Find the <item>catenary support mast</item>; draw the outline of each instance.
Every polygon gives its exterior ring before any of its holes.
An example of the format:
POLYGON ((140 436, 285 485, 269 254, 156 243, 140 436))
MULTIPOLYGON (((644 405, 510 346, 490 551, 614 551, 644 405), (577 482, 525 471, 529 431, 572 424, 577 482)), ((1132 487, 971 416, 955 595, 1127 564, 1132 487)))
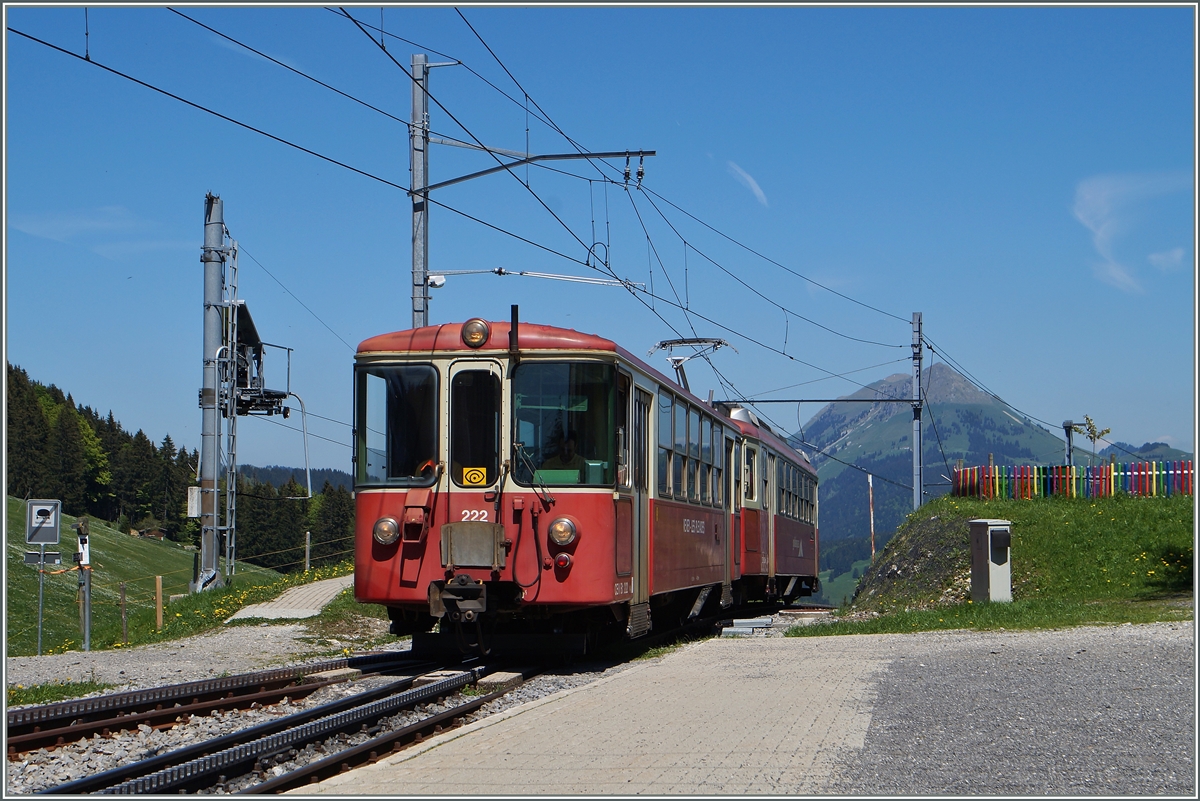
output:
POLYGON ((919 509, 923 502, 923 462, 921 425, 922 405, 921 390, 920 386, 923 342, 922 337, 922 313, 917 312, 912 315, 912 357, 913 361, 912 384, 912 399, 913 417, 911 441, 913 456, 913 510, 919 509))
POLYGON ((200 481, 201 493, 201 520, 200 571, 195 590, 203 589, 213 582, 221 583, 218 567, 218 533, 219 520, 218 487, 219 461, 218 361, 223 343, 223 301, 225 252, 224 239, 223 205, 220 198, 209 193, 205 199, 204 243, 201 258, 204 269, 203 380, 200 398, 202 413, 202 436, 200 481))

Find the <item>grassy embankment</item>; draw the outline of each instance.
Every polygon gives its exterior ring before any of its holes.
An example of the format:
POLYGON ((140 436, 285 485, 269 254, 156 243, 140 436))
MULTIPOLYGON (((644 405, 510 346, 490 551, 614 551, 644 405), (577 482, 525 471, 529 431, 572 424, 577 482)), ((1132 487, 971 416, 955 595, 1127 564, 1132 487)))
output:
POLYGON ((885 633, 945 629, 1009 629, 1050 628, 1098 623, 1135 623, 1193 618, 1194 498, 1190 496, 1140 498, 1120 496, 1101 499, 1055 498, 1019 501, 991 501, 946 497, 931 502, 909 518, 863 575, 853 600, 838 610, 828 623, 790 629, 789 636, 804 636, 849 633, 885 633), (969 519, 994 518, 1012 520, 1012 603, 971 603, 970 595, 969 519))
MULTIPOLYGON (((91 649, 116 649, 180 638, 220 628, 231 615, 247 605, 271 600, 290 587, 351 573, 352 561, 284 575, 240 561, 230 585, 170 601, 170 595, 185 595, 193 573, 193 553, 174 543, 129 536, 93 519, 90 523, 90 547, 93 565, 91 649), (163 576, 163 630, 157 630, 154 598, 155 576, 163 576), (123 641, 119 598, 121 581, 126 585, 128 646, 123 641)), ((25 544, 25 502, 11 497, 7 501, 7 624, 6 657, 37 655, 38 567, 24 564, 24 552, 37 549, 25 544)), ((77 571, 49 573, 71 567, 77 539, 70 526, 76 519, 64 514, 59 545, 46 548, 62 552, 64 565, 48 566, 44 584, 42 654, 51 654, 83 649, 77 571)), ((358 604, 348 589, 327 605, 318 617, 304 620, 315 653, 333 654, 370 647, 387 638, 384 607, 358 604), (373 619, 374 625, 364 625, 364 618, 373 619)), ((7 688, 8 704, 47 703, 103 690, 106 686, 87 681, 7 688)), ((256 625, 264 620, 236 620, 233 625, 256 625)), ((293 620, 265 621, 288 624, 293 620)))
MULTIPOLYGON (((352 572, 352 562, 282 575, 241 561, 229 586, 186 596, 192 575, 194 553, 172 542, 133 537, 94 519, 90 521, 90 547, 93 566, 91 648, 97 650, 126 647, 122 633, 119 584, 125 582, 128 646, 177 639, 215 629, 242 607, 272 599, 290 587, 352 572), (155 576, 163 576, 163 629, 157 630, 155 608, 155 576), (170 602, 171 595, 185 596, 170 602)), ((37 655, 38 623, 38 575, 36 565, 24 565, 24 552, 37 549, 25 543, 25 502, 11 497, 7 499, 6 625, 6 657, 37 655)), ((69 571, 78 540, 70 526, 76 519, 64 514, 59 545, 46 548, 63 553, 63 565, 48 566, 44 584, 42 635, 43 655, 82 649, 78 571, 69 571)), ((370 627, 376 634, 368 636, 360 622, 362 617, 387 619, 382 607, 358 605, 347 590, 316 618, 304 621, 315 644, 336 641, 368 648, 370 636, 377 636, 379 626, 370 627)), ((9 689, 9 703, 40 703, 64 697, 73 697, 102 688, 79 685, 45 685, 41 688, 20 688, 28 698, 17 700, 9 689)), ((263 621, 251 619, 234 624, 256 624, 263 621)))

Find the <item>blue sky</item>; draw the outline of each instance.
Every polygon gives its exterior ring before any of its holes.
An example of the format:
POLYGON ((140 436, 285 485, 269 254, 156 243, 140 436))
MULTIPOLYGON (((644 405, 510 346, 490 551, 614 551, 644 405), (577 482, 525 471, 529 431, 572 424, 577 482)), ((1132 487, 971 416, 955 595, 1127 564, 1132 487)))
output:
MULTIPOLYGON (((910 315, 920 310, 928 339, 987 388, 1023 412, 1054 424, 1088 414, 1116 440, 1195 448, 1195 21, 1192 7, 462 8, 501 66, 452 7, 383 9, 385 37, 387 53, 352 23, 323 7, 186 7, 179 9, 201 23, 404 121, 410 116, 410 80, 401 69, 416 51, 465 64, 432 70, 431 127, 435 134, 524 152, 549 154, 573 149, 537 112, 590 151, 649 150, 642 187, 621 181, 622 158, 604 170, 579 161, 502 173, 441 189, 433 200, 543 246, 535 247, 435 204, 430 219, 431 272, 498 268, 591 277, 586 244, 603 241, 612 273, 642 286, 638 292, 528 277, 454 274, 432 296, 430 322, 507 318, 515 302, 523 319, 607 335, 640 356, 661 340, 695 333, 731 343, 711 357, 725 384, 698 358, 687 363, 690 383, 703 396, 837 397, 895 372, 909 372, 910 315)), ((311 82, 161 7, 91 7, 82 7, 4 7, 9 27, 91 59, 91 64, 8 31, 5 42, 5 346, 8 360, 134 429, 193 448, 200 445, 203 198, 220 194, 228 227, 242 249, 240 287, 264 340, 292 348, 291 385, 308 406, 312 466, 348 469, 353 349, 363 338, 411 326, 410 204, 400 187, 410 183, 407 126, 311 82), (141 86, 96 66, 103 65, 384 180, 357 174, 141 86)), ((273 417, 239 425, 239 462, 302 465, 302 437, 273 417)), ((430 180, 440 181, 495 165, 487 154, 433 145, 430 180)), ((820 407, 764 406, 771 419, 793 431, 820 407)), ((278 352, 268 354, 267 382, 283 384, 287 365, 278 352)), ((380 6, 348 6, 360 22, 379 28, 380 6)), ((662 350, 647 360, 667 372, 662 350)))

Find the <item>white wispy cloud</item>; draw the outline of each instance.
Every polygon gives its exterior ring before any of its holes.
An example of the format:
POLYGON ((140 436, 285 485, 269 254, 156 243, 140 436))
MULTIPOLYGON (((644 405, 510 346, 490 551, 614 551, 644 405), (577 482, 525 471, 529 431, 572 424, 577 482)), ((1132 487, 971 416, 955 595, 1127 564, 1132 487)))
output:
POLYGON ((1149 254, 1147 258, 1154 266, 1165 271, 1177 269, 1182 266, 1184 251, 1182 247, 1177 247, 1170 250, 1162 252, 1149 254))
POLYGON ((1073 212, 1076 218, 1092 232, 1094 248, 1103 261, 1093 266, 1096 278, 1127 292, 1141 291, 1141 286, 1132 268, 1120 262, 1114 252, 1115 240, 1130 227, 1129 211, 1138 204, 1157 196, 1191 188, 1191 176, 1184 172, 1098 175, 1080 182, 1077 187, 1073 212))
POLYGON ((143 225, 126 207, 110 206, 80 212, 53 214, 17 215, 9 219, 9 225, 19 231, 34 236, 64 242, 81 236, 133 230, 143 225))
POLYGON ((746 172, 738 165, 732 161, 727 162, 729 171, 735 178, 752 192, 761 205, 768 208, 768 202, 764 192, 754 178, 746 172))
POLYGON ((194 241, 166 240, 134 240, 99 244, 91 247, 91 251, 104 258, 115 261, 120 261, 126 257, 160 251, 176 251, 199 250, 199 244, 194 241))
POLYGON ((210 38, 212 43, 219 47, 238 53, 246 57, 268 64, 278 63, 283 64, 295 70, 303 72, 303 70, 295 63, 290 62, 286 59, 280 58, 273 56, 265 57, 242 46, 219 36, 214 35, 210 38))

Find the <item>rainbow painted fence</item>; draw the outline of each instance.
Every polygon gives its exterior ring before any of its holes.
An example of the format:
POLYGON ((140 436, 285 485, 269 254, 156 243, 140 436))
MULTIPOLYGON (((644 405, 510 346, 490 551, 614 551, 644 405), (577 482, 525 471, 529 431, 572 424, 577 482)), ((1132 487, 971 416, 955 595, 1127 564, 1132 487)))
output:
POLYGON ((1189 460, 1098 465, 1093 467, 1060 465, 1044 466, 1031 465, 966 467, 954 469, 952 495, 982 498, 1027 499, 1057 495, 1071 497, 1104 497, 1120 494, 1143 496, 1168 496, 1178 494, 1194 494, 1194 475, 1193 462, 1189 460))

